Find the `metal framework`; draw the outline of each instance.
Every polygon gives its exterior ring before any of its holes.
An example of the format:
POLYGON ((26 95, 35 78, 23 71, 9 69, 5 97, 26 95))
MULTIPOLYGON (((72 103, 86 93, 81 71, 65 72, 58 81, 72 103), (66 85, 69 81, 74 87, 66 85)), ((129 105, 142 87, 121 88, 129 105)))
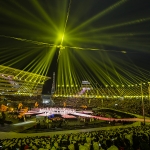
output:
POLYGON ((0 95, 14 95, 31 96, 36 96, 41 95, 42 91, 43 85, 44 84, 46 80, 50 79, 50 77, 48 77, 25 71, 17 69, 12 68, 7 66, 4 66, 0 65, 0 95))

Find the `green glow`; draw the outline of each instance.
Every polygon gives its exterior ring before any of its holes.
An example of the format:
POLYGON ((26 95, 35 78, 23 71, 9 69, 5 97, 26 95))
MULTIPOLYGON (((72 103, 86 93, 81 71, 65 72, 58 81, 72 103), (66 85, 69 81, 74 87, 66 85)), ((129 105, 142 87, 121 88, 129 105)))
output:
MULTIPOLYGON (((67 1, 57 1, 55 9, 52 5, 47 5, 46 9, 43 8, 42 1, 30 1, 29 3, 31 7, 37 13, 33 13, 28 7, 22 5, 19 1, 12 2, 13 7, 10 5, 5 4, 5 7, 1 7, 0 13, 5 14, 7 19, 11 18, 15 22, 21 24, 20 29, 12 26, 8 27, 2 26, 1 30, 7 31, 11 35, 19 35, 17 36, 12 36, 0 35, 0 38, 8 39, 8 43, 1 43, 0 50, 0 58, 1 62, 4 62, 4 65, 21 67, 24 69, 16 75, 16 77, 20 76, 30 82, 25 84, 22 86, 29 86, 31 81, 35 84, 30 86, 33 87, 43 83, 43 78, 32 75, 22 74, 23 70, 42 75, 48 75, 49 69, 52 64, 52 61, 55 56, 56 52, 59 49, 60 54, 57 63, 58 67, 56 81, 56 88, 59 96, 68 95, 77 95, 81 88, 81 82, 85 80, 89 81, 93 89, 100 87, 96 92, 98 97, 101 97, 102 93, 108 94, 102 90, 104 89, 100 85, 105 85, 110 93, 116 96, 119 93, 124 94, 124 90, 119 88, 128 86, 133 89, 135 82, 137 85, 140 81, 144 82, 149 80, 149 71, 143 69, 137 66, 129 59, 127 50, 129 49, 139 51, 148 51, 149 47, 149 43, 144 41, 148 40, 141 38, 143 34, 149 35, 150 32, 133 30, 132 32, 124 30, 124 26, 128 29, 134 25, 139 25, 150 20, 150 18, 145 15, 134 18, 127 18, 123 20, 119 20, 110 22, 103 22, 107 16, 112 13, 116 14, 117 10, 127 5, 128 0, 121 0, 102 10, 85 20, 81 20, 78 22, 79 12, 82 18, 92 7, 88 6, 88 8, 83 9, 83 5, 79 5, 76 12, 73 12, 71 8, 74 3, 72 0, 67 1), (105 50, 103 47, 111 46, 116 47, 120 50, 105 50), (113 88, 117 87, 117 91, 109 90, 111 84, 113 88), (140 38, 136 38, 137 35, 140 38), (117 56, 119 52, 119 57, 117 56)), ((125 94, 131 95, 131 91, 129 90, 125 94)), ((83 2, 78 3, 82 4, 83 2)))

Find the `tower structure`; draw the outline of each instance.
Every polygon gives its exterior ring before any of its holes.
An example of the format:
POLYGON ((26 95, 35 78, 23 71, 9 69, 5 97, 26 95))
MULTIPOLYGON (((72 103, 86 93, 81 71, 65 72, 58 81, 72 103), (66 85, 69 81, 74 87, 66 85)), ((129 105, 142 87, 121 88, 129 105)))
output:
POLYGON ((55 72, 53 72, 53 79, 51 91, 51 96, 54 94, 55 90, 55 72))

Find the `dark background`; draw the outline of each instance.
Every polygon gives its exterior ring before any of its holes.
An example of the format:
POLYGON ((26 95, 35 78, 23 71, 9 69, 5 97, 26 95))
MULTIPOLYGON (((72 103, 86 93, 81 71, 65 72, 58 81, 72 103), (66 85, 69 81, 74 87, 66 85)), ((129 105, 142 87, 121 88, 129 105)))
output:
MULTIPOLYGON (((92 22, 73 32, 72 31, 83 23, 97 15, 97 14, 106 10, 120 0, 83 0, 72 0, 70 11, 65 33, 68 38, 67 40, 63 42, 63 45, 72 46, 97 48, 101 49, 108 50, 108 54, 111 60, 114 61, 119 58, 125 62, 129 62, 141 68, 148 70, 150 69, 149 65, 150 49, 150 1, 148 0, 124 0, 124 3, 118 7, 114 6, 104 15, 92 21, 92 22), (80 33, 117 24, 128 23, 128 24, 115 27, 100 31, 82 34, 80 33), (114 34, 127 34, 125 35, 116 36, 111 36, 114 34), (126 51, 127 53, 123 55, 122 51, 126 51), (106 37, 102 35, 109 35, 106 37)), ((42 42, 53 44, 55 43, 59 31, 63 31, 64 26, 67 13, 67 10, 70 0, 37 0, 38 4, 37 6, 36 0, 19 0, 21 1, 13 0, 0 0, 0 35, 3 35, 22 38, 42 42), (49 17, 53 24, 49 22, 49 17)), ((45 45, 43 46, 27 42, 17 40, 0 36, 0 64, 5 65, 9 65, 15 68, 24 69, 40 51, 43 56, 48 51, 49 47, 45 45), (10 60, 17 56, 21 56, 26 53, 34 50, 35 52, 14 64, 10 60)), ((54 71, 57 73, 57 60, 59 49, 56 47, 56 52, 47 75, 51 77, 54 71)), ((43 93, 49 93, 51 89, 52 80, 45 83, 43 93)), ((88 50, 80 53, 87 53, 88 56, 94 56, 98 61, 98 52, 88 50)), ((70 49, 74 55, 82 65, 83 61, 79 58, 74 49, 70 49)))

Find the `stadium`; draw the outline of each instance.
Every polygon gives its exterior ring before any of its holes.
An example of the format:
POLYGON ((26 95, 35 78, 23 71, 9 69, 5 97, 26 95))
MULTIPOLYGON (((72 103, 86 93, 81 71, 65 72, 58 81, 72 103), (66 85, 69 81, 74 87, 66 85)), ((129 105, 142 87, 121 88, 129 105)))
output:
POLYGON ((149 51, 150 31, 149 27, 150 23, 150 2, 147 0, 142 1, 138 0, 110 0, 106 1, 94 0, 96 1, 86 0, 79 1, 73 0, 65 0, 61 1, 57 0, 39 0, 13 1, 9 0, 0 2, 0 104, 0 149, 5 150, 23 150, 27 149, 32 150, 150 150, 150 74, 149 61, 150 53, 149 51))

